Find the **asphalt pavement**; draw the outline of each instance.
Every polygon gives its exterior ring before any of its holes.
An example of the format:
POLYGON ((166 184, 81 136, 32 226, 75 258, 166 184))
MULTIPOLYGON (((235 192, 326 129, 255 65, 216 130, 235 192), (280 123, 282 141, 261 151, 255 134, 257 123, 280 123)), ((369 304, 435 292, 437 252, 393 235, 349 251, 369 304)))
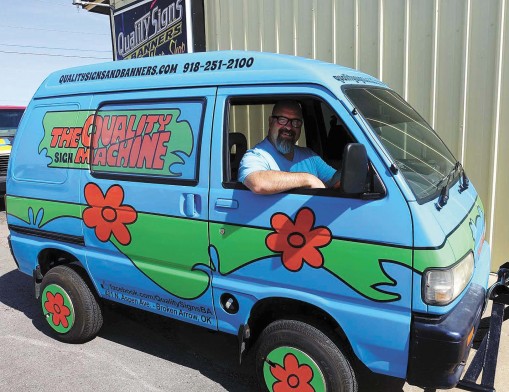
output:
MULTIPOLYGON (((211 332, 199 327, 118 305, 109 305, 105 307, 103 327, 97 337, 88 343, 77 345, 62 343, 52 338, 39 305, 33 296, 32 278, 18 271, 9 251, 7 240, 8 232, 5 212, 0 210, 0 392, 21 391, 55 392, 64 391, 83 392, 176 391, 212 391, 256 391, 256 380, 249 360, 239 366, 236 337, 221 333, 211 332)), ((395 392, 417 392, 423 389, 404 384, 401 380, 377 376, 364 370, 361 376, 361 391, 395 392)), ((499 391, 509 391, 509 355, 509 321, 503 327, 495 388, 499 391)), ((485 315, 484 323, 488 322, 489 310, 485 315)))

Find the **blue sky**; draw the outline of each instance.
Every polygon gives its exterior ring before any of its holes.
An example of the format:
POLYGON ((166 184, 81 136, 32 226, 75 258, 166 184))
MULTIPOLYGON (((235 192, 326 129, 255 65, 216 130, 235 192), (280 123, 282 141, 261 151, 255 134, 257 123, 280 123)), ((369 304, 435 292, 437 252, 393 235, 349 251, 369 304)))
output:
POLYGON ((27 105, 35 91, 48 75, 55 70, 82 65, 112 60, 110 24, 108 16, 92 13, 72 5, 72 0, 24 0, 10 1, 2 0, 1 4, 0 45, 0 105, 27 105))

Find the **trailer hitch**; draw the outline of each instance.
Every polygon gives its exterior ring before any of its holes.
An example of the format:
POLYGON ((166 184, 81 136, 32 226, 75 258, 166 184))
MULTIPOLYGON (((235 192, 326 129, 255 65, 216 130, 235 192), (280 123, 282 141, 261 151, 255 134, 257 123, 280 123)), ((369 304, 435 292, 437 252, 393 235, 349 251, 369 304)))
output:
POLYGON ((468 391, 477 392, 495 392, 494 384, 498 354, 502 324, 504 320, 505 305, 509 305, 509 261, 502 265, 497 274, 497 282, 490 287, 487 293, 487 300, 493 300, 489 329, 476 353, 463 378, 457 385, 458 388, 468 391), (482 371, 482 376, 480 385, 476 382, 482 371))

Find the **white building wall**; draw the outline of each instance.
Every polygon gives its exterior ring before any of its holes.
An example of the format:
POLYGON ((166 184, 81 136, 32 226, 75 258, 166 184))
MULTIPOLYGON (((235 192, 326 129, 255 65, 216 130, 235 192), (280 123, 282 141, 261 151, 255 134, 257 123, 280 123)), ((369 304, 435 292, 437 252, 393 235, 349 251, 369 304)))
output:
POLYGON ((493 270, 509 259, 509 155, 505 150, 509 145, 509 0, 204 0, 205 12, 207 50, 243 49, 291 54, 323 60, 355 68, 375 76, 388 84, 409 101, 434 128, 463 164, 485 205, 488 228, 486 235, 492 246, 493 270))

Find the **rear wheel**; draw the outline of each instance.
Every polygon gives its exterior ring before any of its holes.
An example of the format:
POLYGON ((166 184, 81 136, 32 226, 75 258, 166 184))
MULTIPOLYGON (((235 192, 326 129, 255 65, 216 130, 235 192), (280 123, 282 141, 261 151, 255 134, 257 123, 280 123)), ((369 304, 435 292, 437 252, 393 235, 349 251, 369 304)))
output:
POLYGON ((102 325, 103 321, 101 308, 97 298, 80 274, 72 266, 66 265, 53 267, 44 277, 41 286, 41 303, 43 314, 57 339, 71 343, 81 343, 89 340, 96 336, 102 325))
POLYGON ((316 328, 303 322, 292 320, 280 320, 270 324, 261 334, 260 341, 256 356, 256 368, 257 376, 263 390, 274 392, 282 391, 319 392, 357 392, 357 383, 355 374, 349 362, 337 346, 322 332, 316 328))

